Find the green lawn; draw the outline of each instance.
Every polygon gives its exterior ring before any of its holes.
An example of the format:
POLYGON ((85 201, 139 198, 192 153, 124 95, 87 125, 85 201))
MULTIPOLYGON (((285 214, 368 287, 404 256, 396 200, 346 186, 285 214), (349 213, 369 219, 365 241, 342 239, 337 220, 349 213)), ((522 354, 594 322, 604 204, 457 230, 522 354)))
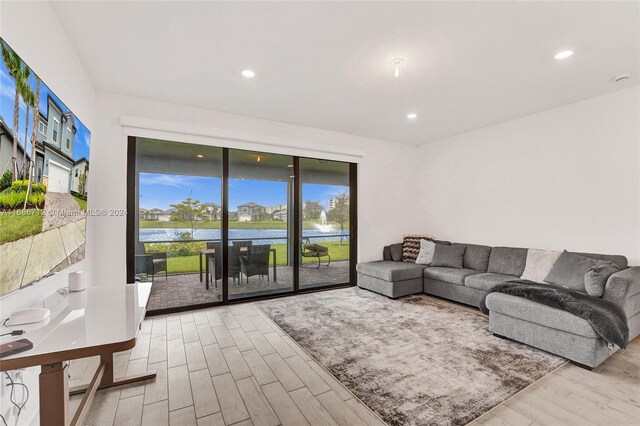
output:
MULTIPOLYGON (((168 273, 176 273, 199 272, 199 255, 193 255, 194 256, 171 257, 167 259, 168 273)), ((345 260, 349 259, 349 242, 345 242, 341 246, 338 240, 337 242, 322 242, 320 244, 329 248, 329 252, 332 261, 345 260)), ((270 247, 275 248, 277 256, 276 265, 285 265, 287 260, 287 252, 285 244, 277 244, 270 247)), ((305 258, 302 263, 313 263, 318 260, 315 258, 305 258)), ((325 262, 327 258, 323 258, 322 261, 325 262)), ((272 259, 269 260, 271 265, 272 259)))
MULTIPOLYGON (((247 222, 229 221, 229 229, 287 229, 287 222, 274 220, 266 220, 264 221, 255 221, 247 222)), ((186 228, 189 226, 179 221, 139 221, 139 228, 186 228)), ((201 224, 198 228, 213 229, 219 229, 221 225, 220 221, 209 221, 201 224)), ((303 223, 303 229, 316 229, 315 225, 319 223, 319 220, 305 220, 303 223)), ((336 230, 340 228, 339 224, 332 222, 328 222, 329 225, 333 225, 336 230)), ((345 223, 343 228, 348 229, 349 224, 345 223)))
POLYGON ((85 200, 74 195, 72 195, 74 199, 82 209, 82 210, 86 212, 87 208, 87 200, 85 200))
POLYGON ((17 211, 5 212, 0 213, 0 244, 1 244, 40 233, 42 229, 43 217, 43 210, 30 209, 17 211), (24 215, 18 213, 24 213, 24 215))

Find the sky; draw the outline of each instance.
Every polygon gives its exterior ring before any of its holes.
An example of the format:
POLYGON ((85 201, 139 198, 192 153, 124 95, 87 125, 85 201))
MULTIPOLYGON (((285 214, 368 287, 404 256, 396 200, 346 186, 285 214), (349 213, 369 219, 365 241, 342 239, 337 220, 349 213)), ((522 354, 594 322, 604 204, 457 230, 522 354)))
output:
MULTIPOLYGON (((169 209, 171 204, 176 204, 190 196, 204 203, 208 202, 221 205, 221 178, 148 173, 139 173, 139 207, 147 209, 158 208, 164 210, 169 209)), ((229 179, 229 211, 237 211, 237 205, 252 202, 265 206, 269 206, 287 203, 287 183, 275 181, 229 179)), ((344 186, 315 184, 304 184, 302 191, 303 202, 310 201, 319 201, 327 211, 328 209, 328 199, 343 193, 348 193, 348 187, 344 186)))
MULTIPOLYGON (((3 60, 0 59, 0 115, 11 130, 13 126, 14 101, 15 93, 15 82, 8 72, 3 60)), ((74 140, 74 149, 73 156, 74 160, 84 157, 89 159, 90 143, 91 133, 78 118, 74 113, 74 118, 77 130, 74 140)), ((40 95, 39 104, 40 112, 46 116, 47 112, 47 96, 49 93, 52 97, 65 112, 69 111, 65 104, 51 91, 43 80, 40 87, 40 95)), ((18 133, 20 143, 24 146, 25 129, 25 123, 26 105, 20 98, 18 133)), ((33 113, 31 109, 29 112, 29 126, 27 130, 28 139, 27 144, 27 154, 31 154, 31 146, 30 139, 33 127, 33 113)), ((31 74, 29 82, 34 94, 36 90, 36 72, 30 68, 31 74)), ((0 165, 3 169, 6 165, 0 165)))

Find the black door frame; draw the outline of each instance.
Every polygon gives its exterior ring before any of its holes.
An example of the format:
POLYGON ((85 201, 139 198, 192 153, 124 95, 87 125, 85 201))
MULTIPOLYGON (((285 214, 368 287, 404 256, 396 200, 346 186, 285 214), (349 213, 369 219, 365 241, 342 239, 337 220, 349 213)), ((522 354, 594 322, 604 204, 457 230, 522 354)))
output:
MULTIPOLYGON (((356 286, 357 240, 357 206, 357 173, 358 167, 357 163, 349 163, 349 201, 350 207, 349 244, 349 282, 304 289, 300 289, 300 242, 302 218, 301 199, 301 193, 300 158, 312 158, 310 157, 292 156, 294 176, 293 182, 294 188, 293 200, 294 204, 293 251, 293 290, 275 294, 252 296, 229 300, 228 287, 229 270, 228 261, 229 250, 228 245, 228 225, 229 221, 228 206, 229 152, 230 148, 222 147, 222 154, 223 171, 222 176, 222 213, 221 232, 223 252, 222 285, 222 300, 218 302, 210 302, 155 310, 146 312, 150 316, 181 312, 211 307, 284 297, 348 287, 356 286)), ((126 238, 126 273, 127 283, 133 283, 135 279, 135 256, 137 208, 137 171, 136 164, 137 138, 133 136, 127 136, 127 201, 126 238)))

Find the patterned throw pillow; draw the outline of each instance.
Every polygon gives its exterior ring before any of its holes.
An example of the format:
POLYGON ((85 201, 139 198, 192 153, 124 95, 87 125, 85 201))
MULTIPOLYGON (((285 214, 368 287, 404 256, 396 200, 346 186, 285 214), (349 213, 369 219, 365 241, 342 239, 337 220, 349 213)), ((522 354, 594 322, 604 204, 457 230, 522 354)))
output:
POLYGON ((404 236, 403 241, 403 253, 402 260, 406 262, 415 262, 416 259, 420 251, 421 246, 420 244, 420 240, 425 239, 431 241, 435 238, 429 235, 419 234, 410 234, 404 236))

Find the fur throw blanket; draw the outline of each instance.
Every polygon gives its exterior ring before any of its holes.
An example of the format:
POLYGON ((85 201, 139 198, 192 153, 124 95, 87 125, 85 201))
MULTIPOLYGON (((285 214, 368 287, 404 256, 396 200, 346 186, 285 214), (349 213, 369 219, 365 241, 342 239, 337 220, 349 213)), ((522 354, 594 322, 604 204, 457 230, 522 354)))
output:
POLYGON ((497 292, 520 297, 551 307, 566 311, 588 321, 598 335, 602 337, 608 344, 614 344, 624 349, 627 345, 629 336, 629 330, 625 313, 620 307, 609 301, 584 294, 576 291, 555 287, 548 284, 541 284, 523 280, 515 280, 494 286, 481 301, 480 310, 487 315, 489 311, 485 303, 486 296, 493 292, 497 292))

